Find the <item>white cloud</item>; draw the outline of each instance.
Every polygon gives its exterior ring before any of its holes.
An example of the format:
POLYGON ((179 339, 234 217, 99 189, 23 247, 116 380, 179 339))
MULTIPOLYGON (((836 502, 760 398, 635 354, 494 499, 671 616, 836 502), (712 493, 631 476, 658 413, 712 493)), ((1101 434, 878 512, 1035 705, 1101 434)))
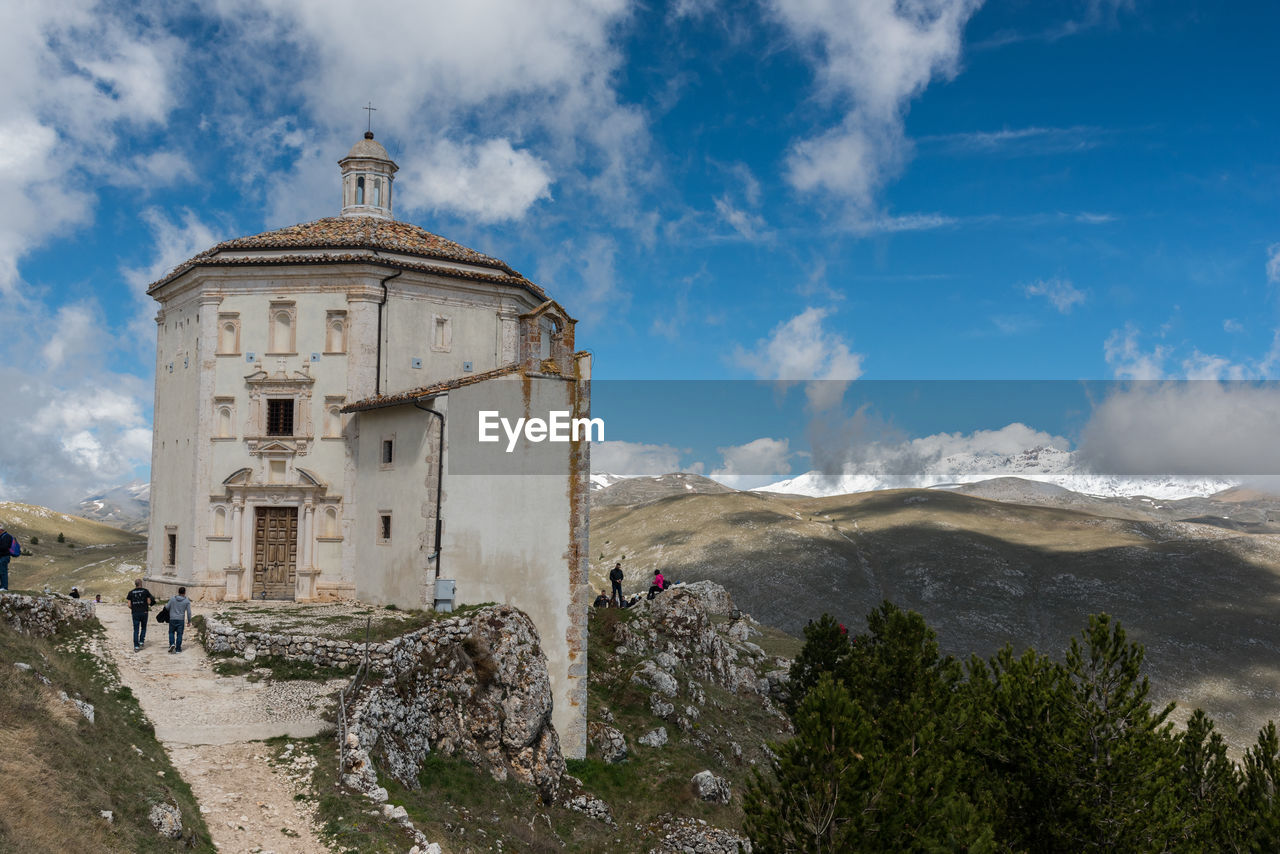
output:
POLYGON ((1242 323, 1235 319, 1227 319, 1223 321, 1223 331, 1234 334, 1242 333, 1244 331, 1244 327, 1242 323))
POLYGON ((552 181, 547 163, 523 150, 515 150, 507 139, 491 139, 475 145, 460 145, 443 139, 429 151, 415 151, 402 167, 397 186, 402 189, 399 202, 411 208, 427 210, 451 210, 484 224, 520 218, 538 200, 549 199, 552 181))
POLYGON ((735 207, 727 197, 722 196, 715 199, 715 209, 718 216, 745 240, 752 241, 771 240, 772 236, 763 217, 757 214, 735 207))
POLYGON ((1104 357, 1114 376, 1119 379, 1147 380, 1158 379, 1164 377, 1164 362, 1171 352, 1169 347, 1161 345, 1145 351, 1138 345, 1139 331, 1131 324, 1126 324, 1124 330, 1113 330, 1104 344, 1104 357))
POLYGON ((816 410, 827 409, 839 403, 849 382, 862 375, 862 355, 851 351, 848 341, 841 335, 825 328, 824 321, 833 310, 826 308, 810 307, 794 317, 777 325, 766 339, 759 340, 751 350, 736 347, 733 360, 760 378, 788 382, 805 381, 808 403, 816 410))
MULTIPOLYGON (((324 177, 321 187, 332 185, 333 152, 352 144, 367 99, 375 100, 374 131, 406 169, 397 185, 403 209, 447 211, 484 223, 519 219, 559 181, 609 201, 608 216, 624 218, 634 187, 644 181, 649 141, 643 113, 621 103, 612 83, 623 58, 616 40, 631 8, 624 0, 554 0, 533 4, 513 4, 497 0, 459 3, 370 0, 361 6, 361 20, 387 23, 366 33, 351 28, 351 4, 337 0, 220 0, 216 7, 231 37, 227 52, 261 75, 269 72, 274 90, 299 93, 309 124, 309 141, 298 146, 292 173, 275 176, 270 211, 274 220, 295 221, 332 210, 337 192, 303 198, 283 191, 324 177)), ((251 157, 276 157, 279 150, 261 147, 257 125, 219 118, 230 132, 242 134, 251 157)), ((264 82, 247 72, 233 83, 249 93, 264 82)))
POLYGON ((591 449, 591 464, 593 472, 626 475, 658 475, 685 470, 694 471, 694 469, 682 469, 680 464, 681 450, 669 445, 650 444, 615 440, 593 442, 591 449))
POLYGON ((1280 243, 1276 243, 1268 246, 1268 256, 1266 266, 1266 273, 1268 282, 1275 284, 1280 284, 1280 243))
POLYGON ((1084 303, 1086 297, 1085 293, 1074 287, 1070 280, 1055 278, 1046 280, 1040 280, 1024 286, 1024 292, 1028 297, 1039 296, 1046 298, 1058 312, 1065 314, 1070 312, 1075 305, 1084 303))
POLYGON ((1280 443, 1275 442, 1275 425, 1280 422, 1280 391, 1270 385, 1209 382, 1161 382, 1121 386, 1097 406, 1081 435, 1080 455, 1094 470, 1126 474, 1267 475, 1280 474, 1280 443))
POLYGON ((790 32, 810 49, 810 60, 816 66, 822 97, 839 104, 844 112, 842 122, 813 138, 796 141, 787 157, 787 177, 793 186, 803 192, 825 191, 848 201, 858 208, 872 209, 877 190, 899 170, 908 153, 902 120, 909 103, 937 77, 951 79, 957 72, 964 25, 980 4, 980 0, 919 0, 907 4, 893 0, 770 0, 769 6, 790 32))
POLYGON ((781 475, 786 475, 792 470, 791 459, 798 455, 790 450, 789 440, 763 437, 741 445, 716 448, 722 457, 722 464, 711 471, 709 477, 737 489, 748 489, 774 482, 781 475))

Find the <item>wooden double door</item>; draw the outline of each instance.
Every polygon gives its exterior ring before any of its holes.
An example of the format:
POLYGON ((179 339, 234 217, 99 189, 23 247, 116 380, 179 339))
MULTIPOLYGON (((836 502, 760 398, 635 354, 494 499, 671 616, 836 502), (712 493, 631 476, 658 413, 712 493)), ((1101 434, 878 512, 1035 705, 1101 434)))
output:
POLYGON ((287 599, 295 599, 298 544, 298 511, 296 507, 258 507, 255 511, 254 559, 252 596, 261 599, 264 590, 268 599, 287 599))

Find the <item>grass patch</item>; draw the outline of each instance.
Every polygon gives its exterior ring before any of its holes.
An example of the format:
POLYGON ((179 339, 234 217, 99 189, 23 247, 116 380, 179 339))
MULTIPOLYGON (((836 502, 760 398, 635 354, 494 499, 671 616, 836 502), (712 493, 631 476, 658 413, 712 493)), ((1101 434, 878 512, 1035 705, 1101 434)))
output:
POLYGON ((0 721, 0 822, 0 850, 39 854, 69 851, 135 852, 215 851, 190 789, 174 769, 130 690, 119 686, 114 673, 86 649, 91 640, 102 641, 103 629, 98 622, 66 633, 53 641, 28 638, 0 623, 0 721), (188 839, 176 841, 159 838, 148 821, 149 809, 157 802, 177 803, 188 839), (71 704, 59 700, 59 690, 94 704, 95 720, 91 725, 71 704), (14 667, 15 661, 29 664, 54 684, 44 686, 33 674, 14 667), (114 813, 112 824, 99 816, 102 809, 114 813))

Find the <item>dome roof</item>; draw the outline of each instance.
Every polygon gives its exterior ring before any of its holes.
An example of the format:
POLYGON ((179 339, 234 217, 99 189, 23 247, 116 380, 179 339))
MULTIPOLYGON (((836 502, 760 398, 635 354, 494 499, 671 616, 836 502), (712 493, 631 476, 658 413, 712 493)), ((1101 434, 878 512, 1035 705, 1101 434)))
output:
POLYGON ((375 159, 391 161, 390 157, 383 145, 375 140, 372 132, 366 132, 363 138, 356 142, 344 159, 355 158, 375 159))
POLYGON ((546 292, 502 261, 407 223, 378 217, 331 217, 223 242, 193 257, 150 286, 147 291, 153 291, 195 267, 273 265, 389 261, 376 255, 378 250, 411 257, 392 261, 393 266, 404 269, 414 269, 516 287, 546 300, 546 292), (473 269, 439 266, 432 262, 472 265, 473 269))

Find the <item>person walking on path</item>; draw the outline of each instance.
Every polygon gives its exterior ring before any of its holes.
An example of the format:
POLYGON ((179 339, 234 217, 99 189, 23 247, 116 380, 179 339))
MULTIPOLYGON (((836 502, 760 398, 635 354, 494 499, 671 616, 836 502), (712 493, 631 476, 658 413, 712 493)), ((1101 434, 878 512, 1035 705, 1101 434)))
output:
POLYGON ((182 639, 186 624, 192 617, 191 602, 186 596, 186 587, 179 587, 177 594, 170 599, 166 607, 169 613, 169 653, 178 653, 182 652, 182 639))
POLYGON ((143 582, 140 578, 135 580, 135 586, 125 597, 130 605, 132 618, 134 650, 139 650, 144 646, 149 613, 149 609, 157 602, 148 589, 143 586, 143 582))
POLYGON ((12 535, 6 531, 4 523, 0 522, 0 590, 7 590, 9 586, 8 579, 8 574, 10 559, 11 558, 10 549, 13 539, 12 535))
POLYGON ((616 562, 615 566, 610 572, 609 577, 612 587, 610 598, 614 603, 616 607, 621 607, 625 599, 623 595, 622 588, 623 573, 620 562, 616 562))

